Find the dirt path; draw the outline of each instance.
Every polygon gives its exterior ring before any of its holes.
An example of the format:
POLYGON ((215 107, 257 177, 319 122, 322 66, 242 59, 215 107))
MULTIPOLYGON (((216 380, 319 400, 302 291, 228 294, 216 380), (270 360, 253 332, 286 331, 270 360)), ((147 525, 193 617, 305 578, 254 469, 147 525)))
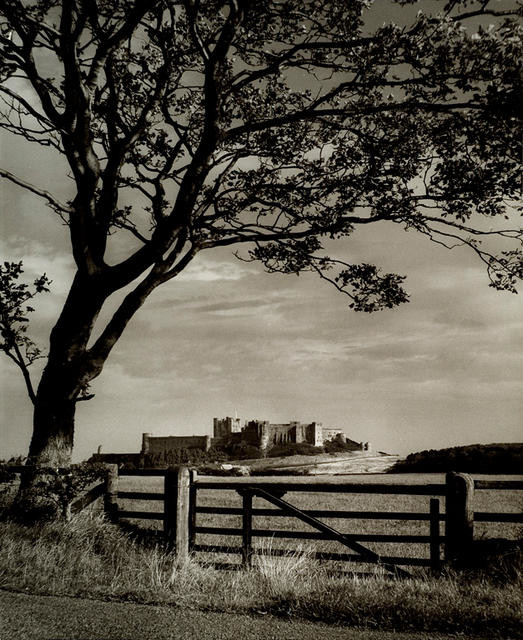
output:
POLYGON ((407 634, 356 630, 300 621, 287 621, 268 616, 254 616, 185 610, 168 607, 117 602, 109 602, 50 596, 37 596, 0 591, 0 640, 173 640, 283 640, 449 640, 455 636, 436 635, 432 633, 407 634))

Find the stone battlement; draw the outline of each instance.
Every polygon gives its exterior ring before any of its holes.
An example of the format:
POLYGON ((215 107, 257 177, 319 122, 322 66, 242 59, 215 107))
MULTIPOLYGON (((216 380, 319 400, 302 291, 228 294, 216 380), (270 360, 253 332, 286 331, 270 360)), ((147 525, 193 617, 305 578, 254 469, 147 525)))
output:
MULTIPOLYGON (((226 417, 222 419, 214 418, 213 424, 214 428, 214 438, 224 439, 235 434, 240 434, 240 441, 258 447, 263 450, 270 448, 271 446, 290 443, 305 443, 315 446, 321 446, 327 441, 334 439, 344 443, 348 441, 347 437, 343 431, 337 428, 323 427, 322 423, 314 422, 306 424, 297 421, 281 424, 272 424, 267 421, 257 420, 245 421, 243 427, 239 418, 226 417)), ((353 443, 365 450, 370 450, 369 442, 363 444, 353 443)))

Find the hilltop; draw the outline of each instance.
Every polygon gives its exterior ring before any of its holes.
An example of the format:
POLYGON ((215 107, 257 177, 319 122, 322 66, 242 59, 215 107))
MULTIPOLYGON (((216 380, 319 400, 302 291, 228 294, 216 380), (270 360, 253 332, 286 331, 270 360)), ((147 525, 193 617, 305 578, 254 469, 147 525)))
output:
POLYGON ((418 472, 440 472, 455 471, 475 473, 495 473, 516 474, 523 473, 523 443, 493 443, 491 444, 476 444, 433 450, 426 450, 410 454, 403 460, 397 462, 390 471, 399 473, 418 472))

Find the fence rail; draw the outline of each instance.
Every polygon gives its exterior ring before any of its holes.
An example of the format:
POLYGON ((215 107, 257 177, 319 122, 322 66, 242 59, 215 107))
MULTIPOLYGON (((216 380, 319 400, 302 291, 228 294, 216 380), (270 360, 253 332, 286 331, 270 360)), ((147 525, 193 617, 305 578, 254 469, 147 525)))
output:
POLYGON ((218 490, 233 490, 238 491, 263 487, 267 489, 280 490, 287 492, 312 492, 376 494, 395 495, 407 495, 446 496, 446 485, 442 483, 436 484, 399 484, 395 485, 382 483, 345 483, 317 481, 312 477, 309 482, 278 482, 258 480, 245 482, 237 481, 215 481, 197 480, 197 489, 218 490))
MULTIPOLYGON (((432 541, 432 536, 428 535, 416 535, 394 534, 395 535, 377 534, 350 533, 350 538, 356 541, 361 542, 404 543, 428 543, 432 541)), ((320 532, 285 530, 257 529, 252 529, 250 534, 254 537, 262 537, 292 539, 321 540, 327 539, 325 535, 320 532)), ((195 528, 195 533, 224 535, 231 536, 243 536, 244 528, 224 527, 199 526, 195 528)), ((438 542, 444 542, 444 536, 438 536, 438 542)))
MULTIPOLYGON (((378 558, 366 559, 364 563, 375 564, 389 564, 409 566, 430 567, 430 559, 409 557, 405 556, 390 556, 382 555, 378 558)), ((194 544, 192 548, 193 552, 209 552, 223 554, 237 554, 242 555, 243 551, 243 547, 239 546, 214 545, 202 544, 194 544)), ((354 554, 315 551, 311 553, 311 557, 320 560, 338 561, 359 562, 363 562, 360 554, 354 554)), ((252 556, 288 556, 290 552, 286 549, 270 548, 272 549, 260 548, 254 548, 252 552, 252 556)))
POLYGON ((474 479, 474 488, 478 490, 523 490, 523 482, 514 480, 506 481, 508 480, 482 480, 474 479))
POLYGON ((78 513, 94 502, 99 498, 104 495, 106 487, 105 483, 103 482, 98 484, 93 487, 79 498, 71 503, 70 510, 72 514, 78 513))
POLYGON ((474 521, 481 522, 487 522, 492 523, 496 522, 505 523, 523 523, 523 513, 516 513, 506 512, 502 513, 482 512, 474 512, 474 521))
POLYGON ((466 474, 448 473, 444 483, 416 483, 402 484, 331 482, 316 478, 288 482, 268 478, 212 479, 200 477, 186 469, 181 468, 174 470, 132 470, 119 472, 129 476, 162 476, 164 480, 164 493, 129 491, 118 491, 115 500, 151 500, 165 503, 164 512, 118 510, 118 517, 125 518, 163 520, 165 536, 170 547, 185 555, 188 551, 239 554, 247 564, 253 556, 266 554, 285 555, 290 551, 275 548, 263 549, 253 547, 252 540, 258 538, 309 540, 337 540, 359 550, 358 554, 317 551, 311 555, 320 559, 411 566, 425 566, 437 571, 441 564, 441 546, 444 545, 444 561, 459 564, 460 558, 470 553, 474 522, 523 522, 523 513, 473 512, 474 490, 523 490, 523 481, 489 480, 475 480, 466 474), (298 514, 291 514, 280 499, 283 494, 297 492, 428 496, 430 509, 424 512, 308 509, 298 510, 298 514), (426 535, 364 533, 341 534, 317 518, 325 519, 389 521, 393 520, 427 522, 430 528, 426 535), (387 544, 424 544, 429 546, 429 558, 416 558, 403 556, 381 555, 362 547, 362 543, 387 544), (262 517, 281 518, 293 515, 313 525, 317 531, 276 530, 253 527, 253 518, 262 517), (235 491, 242 497, 243 503, 240 507, 198 505, 198 493, 203 490, 216 492, 235 491), (198 514, 242 517, 242 526, 205 526, 196 524, 198 514), (198 535, 225 536, 242 539, 242 545, 204 544, 195 542, 198 535), (252 505, 255 495, 264 497, 274 504, 264 508, 252 505), (444 499, 444 512, 440 512, 440 499, 444 499), (445 526, 444 535, 439 531, 442 521, 445 526))
MULTIPOLYGON (((71 514, 80 511, 103 495, 105 511, 114 522, 120 519, 141 519, 162 521, 164 534, 168 547, 184 556, 190 551, 241 554, 244 563, 249 563, 253 556, 266 554, 285 555, 289 550, 273 548, 268 550, 253 547, 253 538, 339 541, 355 553, 314 552, 313 556, 320 559, 383 564, 391 570, 399 565, 412 566, 428 566, 437 571, 441 562, 441 545, 444 545, 444 561, 458 565, 470 555, 473 546, 475 522, 492 523, 523 523, 523 513, 474 511, 474 496, 476 491, 492 490, 523 491, 523 480, 476 480, 466 473, 448 473, 444 483, 410 484, 331 482, 315 477, 287 482, 272 478, 211 479, 198 477, 196 473, 185 468, 118 470, 117 465, 108 465, 107 481, 93 487, 85 494, 71 504, 71 514), (285 494, 299 492, 348 494, 428 496, 430 508, 425 512, 307 509, 300 509, 282 499, 285 494), (361 533, 342 534, 320 519, 333 520, 420 521, 429 523, 428 535, 361 533), (388 544, 425 544, 429 546, 429 558, 381 555, 365 547, 361 543, 388 544), (164 492, 119 491, 119 476, 159 476, 164 478, 164 492), (312 526, 316 531, 275 530, 253 527, 253 517, 294 517, 312 526), (242 498, 242 507, 198 505, 198 492, 205 491, 236 491, 242 498), (198 514, 242 517, 242 527, 203 526, 197 524, 198 514), (243 545, 196 544, 196 535, 213 535, 241 537, 243 545), (163 503, 163 511, 151 511, 121 508, 125 500, 148 501, 163 503), (253 506, 254 496, 270 502, 270 507, 253 506), (444 512, 440 512, 440 499, 444 499, 444 512), (444 522, 444 536, 439 530, 444 522)), ((22 473, 31 469, 23 467, 10 467, 15 472, 22 473)))
MULTIPOLYGON (((304 513, 317 518, 322 517, 326 518, 345 519, 356 519, 361 520, 366 519, 379 520, 383 519, 388 520, 411 520, 428 521, 432 519, 430 513, 422 512, 386 512, 364 511, 311 510, 304 510, 304 513)), ((242 515, 243 511, 241 507, 220 507, 196 506, 196 513, 223 515, 242 515)), ((278 509, 258 508, 253 508, 252 512, 253 516, 280 517, 287 517, 285 513, 278 509)), ((445 521, 444 513, 439 516, 440 521, 445 521)), ((119 497, 123 494, 119 492, 119 497)))

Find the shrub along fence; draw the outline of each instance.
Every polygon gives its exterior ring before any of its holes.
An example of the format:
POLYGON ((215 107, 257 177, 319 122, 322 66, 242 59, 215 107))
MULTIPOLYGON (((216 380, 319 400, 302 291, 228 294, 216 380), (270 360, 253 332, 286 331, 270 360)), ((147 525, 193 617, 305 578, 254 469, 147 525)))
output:
POLYGON ((338 541, 349 553, 316 552, 315 557, 326 560, 379 564, 392 573, 404 576, 406 572, 399 566, 426 566, 437 572, 442 567, 441 548, 443 544, 443 561, 457 566, 470 566, 474 564, 474 522, 500 522, 523 523, 523 515, 519 513, 474 512, 474 493, 479 490, 523 490, 523 481, 475 480, 469 474, 449 473, 444 483, 429 484, 357 483, 334 482, 315 477, 300 482, 246 478, 213 478, 202 476, 184 467, 167 469, 118 470, 117 465, 110 465, 105 486, 105 509, 112 520, 141 518, 163 520, 163 531, 167 546, 183 558, 192 552, 240 553, 244 565, 250 565, 253 554, 267 553, 282 555, 289 553, 289 549, 254 549, 253 537, 338 541), (363 511, 302 509, 285 500, 285 494, 296 492, 427 496, 428 509, 424 512, 363 511), (348 519, 418 521, 428 522, 428 535, 371 534, 342 533, 320 519, 348 519), (164 493, 118 490, 118 474, 130 476, 164 476, 164 493), (368 543, 404 543, 429 545, 429 557, 384 556, 367 547, 368 543), (258 516, 296 518, 312 527, 316 531, 302 531, 259 529, 253 528, 253 518, 258 516), (242 507, 198 505, 199 491, 213 492, 236 491, 241 497, 242 507), (197 514, 235 515, 241 517, 241 528, 197 525, 197 514), (164 512, 132 511, 123 509, 121 500, 151 500, 164 502, 164 512), (196 544, 197 534, 241 537, 242 546, 196 544), (263 508, 253 508, 254 497, 262 498, 270 506, 263 508), (440 522, 445 522, 444 535, 440 533, 440 522), (444 498, 444 512, 440 506, 440 498, 444 498))

